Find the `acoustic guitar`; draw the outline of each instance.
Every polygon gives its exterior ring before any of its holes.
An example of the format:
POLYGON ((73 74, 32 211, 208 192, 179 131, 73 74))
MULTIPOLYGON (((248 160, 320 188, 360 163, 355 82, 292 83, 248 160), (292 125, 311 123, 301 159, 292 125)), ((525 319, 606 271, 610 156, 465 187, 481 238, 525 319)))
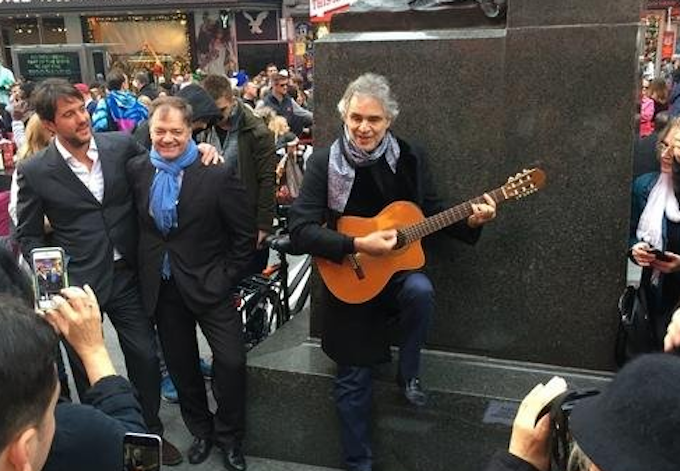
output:
MULTIPOLYGON (((418 206, 408 201, 397 201, 384 208, 377 216, 370 218, 343 216, 338 220, 337 231, 352 237, 362 237, 378 230, 397 229, 397 243, 392 253, 381 256, 373 256, 363 253, 347 255, 340 264, 315 256, 315 261, 324 282, 333 295, 346 303, 355 304, 366 302, 379 294, 397 271, 418 269, 424 265, 425 258, 420 239, 469 217, 472 213, 472 204, 485 203, 483 195, 426 218, 418 206)), ((542 170, 534 168, 511 177, 506 184, 488 193, 497 204, 512 199, 519 199, 537 191, 545 185, 545 174, 542 170)))

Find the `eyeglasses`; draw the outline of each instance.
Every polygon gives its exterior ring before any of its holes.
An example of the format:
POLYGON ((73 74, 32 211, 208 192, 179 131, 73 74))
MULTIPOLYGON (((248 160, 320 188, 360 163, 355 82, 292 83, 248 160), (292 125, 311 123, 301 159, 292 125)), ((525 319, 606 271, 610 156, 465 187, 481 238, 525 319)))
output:
POLYGON ((286 88, 287 88, 289 84, 288 83, 284 83, 282 84, 276 84, 277 87, 286 88))
POLYGON ((671 149, 672 146, 662 141, 661 141, 657 144, 656 148, 659 153, 663 155, 664 154, 670 149, 671 149))

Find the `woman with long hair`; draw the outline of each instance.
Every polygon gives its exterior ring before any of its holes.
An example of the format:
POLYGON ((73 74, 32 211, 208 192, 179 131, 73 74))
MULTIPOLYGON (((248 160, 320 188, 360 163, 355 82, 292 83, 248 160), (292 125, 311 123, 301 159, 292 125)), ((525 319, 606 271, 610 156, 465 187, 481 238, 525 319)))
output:
MULTIPOLYGON (((26 126, 25 133, 25 141, 18 151, 15 158, 17 164, 22 160, 27 159, 48 146, 52 137, 52 133, 45 128, 37 114, 34 114, 29 120, 26 126)), ((12 220, 15 225, 17 224, 17 218, 16 207, 18 191, 17 176, 17 172, 15 171, 12 178, 9 208, 9 213, 12 220)))

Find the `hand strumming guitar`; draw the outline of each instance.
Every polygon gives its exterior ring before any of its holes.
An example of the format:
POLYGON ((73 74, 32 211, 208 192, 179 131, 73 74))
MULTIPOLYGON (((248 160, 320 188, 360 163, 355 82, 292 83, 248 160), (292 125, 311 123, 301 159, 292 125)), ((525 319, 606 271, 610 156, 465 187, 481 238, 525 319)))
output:
POLYGON ((374 256, 379 256, 388 254, 393 250, 397 242, 397 232, 395 229, 387 230, 376 231, 362 237, 354 237, 354 247, 356 252, 368 254, 374 256))

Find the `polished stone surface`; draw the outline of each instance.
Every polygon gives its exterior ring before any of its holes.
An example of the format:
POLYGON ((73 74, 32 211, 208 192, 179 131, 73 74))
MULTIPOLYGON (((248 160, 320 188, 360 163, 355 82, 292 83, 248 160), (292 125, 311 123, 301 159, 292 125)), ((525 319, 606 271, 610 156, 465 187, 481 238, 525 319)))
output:
MULTIPOLYGON (((389 364, 375 369, 372 432, 376 457, 389 471, 478 471, 495 450, 506 447, 512 422, 520 400, 537 382, 545 382, 556 373, 564 376, 571 388, 605 387, 609 375, 571 369, 516 362, 493 360, 481 357, 428 351, 424 354, 422 376, 423 383, 429 395, 428 406, 418 409, 407 404, 395 382, 395 366, 389 364)), ((318 466, 341 467, 338 427, 332 395, 333 364, 314 341, 298 342, 307 328, 305 314, 299 316, 250 354, 248 364, 249 403, 247 448, 251 454, 281 461, 296 461, 318 466)))
POLYGON ((628 23, 639 23, 645 2, 641 0, 596 1, 590 0, 562 0, 557 2, 542 0, 508 0, 508 26, 512 28, 519 27, 541 27, 559 25, 575 26, 585 24, 595 26, 628 23))
POLYGON ((491 19, 485 16, 483 12, 476 3, 468 3, 459 5, 453 5, 449 8, 433 11, 388 11, 380 10, 363 12, 355 6, 348 12, 336 15, 332 18, 332 29, 334 33, 346 31, 356 32, 361 31, 408 31, 433 30, 469 27, 499 27, 505 25, 505 18, 497 19, 491 19))
MULTIPOLYGON (((428 343, 434 349, 525 361, 595 369, 613 369, 613 348, 616 326, 616 302, 625 283, 632 158, 634 99, 636 86, 637 2, 590 2, 571 0, 557 4, 535 0, 514 0, 509 3, 508 28, 463 28, 446 31, 402 31, 385 34, 346 31, 332 34, 316 44, 315 137, 318 145, 329 145, 341 126, 335 107, 349 81, 367 70, 388 76, 402 109, 393 129, 405 139, 421 142, 428 150, 439 193, 453 205, 497 187, 521 169, 539 165, 547 174, 547 188, 533 196, 500 207, 497 219, 486 228, 477 246, 471 247, 439 237, 428 239, 428 269, 437 290, 437 313, 428 343), (597 25, 590 20, 593 10, 599 14, 597 25)), ((319 334, 318 322, 314 319, 312 333, 319 334)))

